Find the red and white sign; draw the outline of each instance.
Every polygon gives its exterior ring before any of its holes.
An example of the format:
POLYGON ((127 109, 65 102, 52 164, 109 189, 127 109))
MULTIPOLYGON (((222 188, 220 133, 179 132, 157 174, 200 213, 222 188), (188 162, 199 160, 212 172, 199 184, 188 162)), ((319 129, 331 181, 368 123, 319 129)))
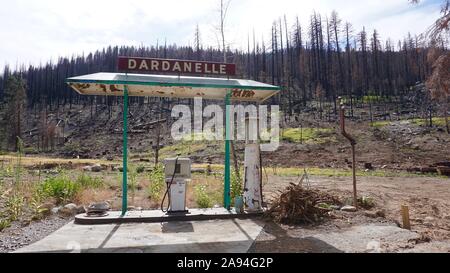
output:
POLYGON ((118 69, 122 72, 155 72, 162 73, 185 74, 208 74, 220 76, 231 76, 236 75, 236 65, 234 64, 207 62, 184 60, 161 59, 151 58, 120 57, 119 57, 118 62, 118 69))

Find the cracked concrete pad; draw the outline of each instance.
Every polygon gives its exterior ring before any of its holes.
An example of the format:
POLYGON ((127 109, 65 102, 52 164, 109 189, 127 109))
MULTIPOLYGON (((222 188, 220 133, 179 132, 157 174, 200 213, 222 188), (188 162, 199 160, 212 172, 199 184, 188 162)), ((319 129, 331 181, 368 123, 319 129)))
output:
POLYGON ((316 235, 311 236, 322 241, 344 252, 350 253, 361 252, 387 252, 391 249, 396 248, 407 248, 414 241, 419 239, 420 235, 414 232, 390 225, 377 225, 365 225, 357 226, 338 232, 316 234, 316 235))
POLYGON ((262 229, 264 225, 254 220, 239 220, 222 220, 186 222, 151 223, 88 226, 76 225, 72 222, 40 241, 17 251, 18 252, 98 252, 141 253, 148 252, 171 253, 200 253, 204 252, 243 253, 247 252, 262 229))

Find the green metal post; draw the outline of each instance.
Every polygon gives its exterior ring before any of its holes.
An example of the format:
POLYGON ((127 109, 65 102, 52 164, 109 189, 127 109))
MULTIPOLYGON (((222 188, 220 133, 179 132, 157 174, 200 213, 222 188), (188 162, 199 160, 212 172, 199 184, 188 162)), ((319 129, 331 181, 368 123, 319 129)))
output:
POLYGON ((225 142, 225 159, 224 182, 224 207, 229 210, 231 209, 231 194, 230 190, 231 182, 230 184, 231 176, 230 151, 231 135, 231 127, 230 129, 231 123, 231 91, 228 91, 225 99, 226 111, 226 116, 225 133, 226 137, 225 142))
POLYGON ((122 217, 123 215, 124 217, 127 212, 128 208, 127 207, 127 194, 128 190, 127 175, 127 152, 128 146, 127 148, 128 136, 128 101, 128 86, 124 84, 124 95, 123 128, 123 181, 122 190, 123 188, 122 197, 122 217))

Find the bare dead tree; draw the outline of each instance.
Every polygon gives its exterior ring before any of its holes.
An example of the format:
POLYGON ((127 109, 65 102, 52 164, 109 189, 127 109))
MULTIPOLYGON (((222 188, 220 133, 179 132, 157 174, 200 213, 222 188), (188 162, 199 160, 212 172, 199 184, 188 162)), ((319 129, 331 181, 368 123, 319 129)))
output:
MULTIPOLYGON (((450 0, 443 0, 443 4, 441 10, 441 17, 437 19, 435 23, 429 28, 424 36, 430 40, 432 48, 428 56, 429 60, 433 62, 433 71, 426 83, 426 85, 430 91, 432 98, 439 103, 445 119, 447 132, 450 134, 450 130, 448 114, 449 110, 450 88, 450 54, 444 50, 439 57, 437 45, 444 42, 445 38, 450 36, 450 0)), ((417 3, 421 0, 409 0, 413 3, 417 3)))
MULTIPOLYGON (((231 1, 232 0, 220 0, 220 25, 219 29, 221 37, 221 42, 223 54, 223 60, 226 64, 227 60, 227 51, 226 47, 225 30, 225 26, 228 9, 230 5, 231 1)), ((235 172, 238 181, 240 181, 240 173, 238 160, 234 143, 235 142, 231 141, 230 146, 233 157, 235 172)))
POLYGON ((431 93, 432 98, 440 104, 442 112, 444 116, 446 124, 446 130, 450 135, 450 129, 449 122, 448 113, 450 109, 449 105, 450 91, 450 54, 443 54, 437 58, 433 65, 433 72, 426 84, 429 89, 431 93))
POLYGON ((226 48, 225 31, 225 26, 228 9, 230 5, 231 1, 232 0, 220 0, 220 27, 219 27, 221 38, 221 42, 223 54, 223 58, 225 63, 227 62, 227 52, 226 48))

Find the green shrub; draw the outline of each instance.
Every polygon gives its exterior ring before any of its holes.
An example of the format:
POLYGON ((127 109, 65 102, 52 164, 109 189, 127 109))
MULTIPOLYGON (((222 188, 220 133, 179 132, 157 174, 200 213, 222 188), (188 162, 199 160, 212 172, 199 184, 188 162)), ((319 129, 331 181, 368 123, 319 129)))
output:
POLYGON ((12 164, 8 164, 6 165, 5 165, 1 171, 1 176, 6 177, 13 177, 14 173, 14 168, 12 164))
POLYGON ((358 198, 358 205, 363 208, 366 209, 371 209, 376 206, 375 201, 373 198, 362 196, 364 197, 358 198))
POLYGON ((150 199, 158 201, 160 199, 163 192, 165 188, 165 178, 164 169, 162 164, 159 164, 150 172, 149 176, 150 184, 148 190, 148 195, 150 199))
MULTIPOLYGON (((436 126, 442 127, 446 125, 445 120, 445 118, 435 117, 433 117, 432 120, 433 125, 436 126)), ((429 119, 414 119, 413 118, 412 123, 420 126, 424 126, 429 124, 429 119)))
POLYGON ((42 205, 46 198, 46 195, 43 189, 40 185, 38 185, 34 187, 33 194, 28 204, 27 204, 31 212, 31 219, 34 220, 40 220, 45 215, 43 214, 49 213, 49 209, 44 207, 42 205))
POLYGON ((198 204, 199 208, 211 208, 213 204, 211 197, 207 194, 205 185, 197 185, 195 188, 195 193, 196 203, 198 204))
POLYGON ((134 194, 136 189, 137 189, 138 184, 137 181, 138 175, 137 168, 133 167, 130 167, 129 170, 128 175, 129 181, 129 186, 128 184, 129 189, 133 192, 131 193, 134 194))
POLYGON ((392 123, 389 121, 375 121, 377 122, 373 122, 371 125, 372 127, 377 128, 381 128, 387 126, 388 126, 392 123))
POLYGON ((9 227, 10 227, 11 223, 12 222, 8 219, 0 219, 0 232, 9 227))
POLYGON ((24 154, 37 154, 40 152, 34 147, 26 147, 28 148, 24 148, 24 154))
POLYGON ((49 213, 49 209, 44 207, 43 206, 40 201, 39 201, 36 199, 32 199, 29 204, 28 204, 31 211, 31 219, 34 220, 38 220, 42 219, 45 214, 49 213))
POLYGON ((140 166, 136 167, 136 173, 140 174, 145 172, 145 166, 141 165, 138 165, 140 166))
POLYGON ((237 176, 235 171, 233 170, 231 173, 231 202, 234 203, 234 199, 239 196, 242 196, 243 192, 243 190, 242 179, 238 179, 238 176, 237 176))
POLYGON ((11 221, 15 221, 19 219, 23 212, 23 208, 25 201, 24 197, 22 197, 18 195, 11 195, 6 202, 6 204, 7 212, 11 221))
POLYGON ((311 128, 287 128, 289 129, 284 129, 282 132, 282 139, 289 142, 294 143, 298 143, 310 141, 319 142, 333 134, 334 130, 333 129, 311 128))
POLYGON ((60 176, 48 178, 40 185, 42 191, 46 196, 55 198, 58 204, 67 202, 72 201, 81 188, 80 184, 72 181, 67 177, 61 174, 60 176))
POLYGON ((104 182, 101 178, 97 177, 93 177, 83 173, 77 178, 76 183, 79 184, 81 187, 86 188, 100 188, 104 186, 104 182))

